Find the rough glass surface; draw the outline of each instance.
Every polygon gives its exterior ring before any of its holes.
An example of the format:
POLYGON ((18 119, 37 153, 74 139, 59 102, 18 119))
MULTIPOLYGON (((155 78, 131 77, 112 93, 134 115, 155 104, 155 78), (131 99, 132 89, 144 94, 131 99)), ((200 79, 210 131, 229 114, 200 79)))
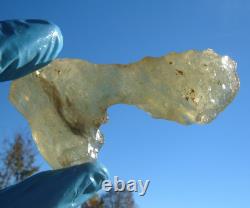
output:
POLYGON ((154 117, 175 121, 184 124, 198 123, 203 124, 211 121, 230 103, 235 96, 239 88, 239 82, 236 72, 236 63, 227 56, 221 57, 210 49, 205 51, 195 51, 191 50, 183 53, 174 53, 158 58, 147 57, 136 63, 125 65, 119 64, 99 65, 80 60, 69 59, 57 60, 40 70, 13 82, 11 89, 10 99, 18 109, 28 120, 32 129, 33 138, 42 154, 53 168, 57 168, 69 166, 95 160, 104 140, 99 128, 107 119, 107 108, 112 105, 120 103, 135 105, 149 113, 154 117))

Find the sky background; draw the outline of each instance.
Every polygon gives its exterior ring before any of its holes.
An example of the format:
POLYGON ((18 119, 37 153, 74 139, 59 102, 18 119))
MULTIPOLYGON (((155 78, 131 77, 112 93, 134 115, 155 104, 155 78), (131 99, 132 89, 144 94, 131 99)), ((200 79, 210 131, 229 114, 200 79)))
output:
MULTIPOLYGON (((1 20, 17 18, 38 18, 47 19, 59 25, 63 31, 65 45, 60 57, 80 58, 96 63, 129 63, 137 61, 146 56, 161 56, 173 51, 181 52, 190 49, 196 49, 200 50, 212 48, 220 54, 230 56, 238 62, 238 71, 241 82, 241 89, 233 103, 210 124, 202 126, 198 125, 184 126, 173 122, 151 118, 148 114, 132 106, 120 105, 113 106, 109 110, 110 122, 101 128, 107 141, 100 154, 100 161, 106 165, 112 176, 116 175, 123 179, 147 179, 152 180, 147 193, 143 198, 135 195, 137 203, 143 208, 250 208, 250 128, 249 124, 250 112, 250 101, 249 96, 250 88, 250 1, 244 0, 191 0, 187 1, 171 0, 76 0, 72 1, 46 0, 41 1, 27 0, 1 0, 0 15, 1 20)), ((29 127, 26 121, 11 104, 8 100, 10 82, 0 83, 0 140, 11 137, 16 132, 29 133, 29 127)), ((44 161, 40 160, 43 170, 50 168, 44 161)))

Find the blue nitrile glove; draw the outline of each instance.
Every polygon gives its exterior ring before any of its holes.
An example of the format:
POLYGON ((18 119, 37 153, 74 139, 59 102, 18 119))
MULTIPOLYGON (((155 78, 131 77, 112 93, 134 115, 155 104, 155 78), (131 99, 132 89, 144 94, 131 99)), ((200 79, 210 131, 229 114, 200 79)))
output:
MULTIPOLYGON (((37 174, 18 184, 6 188, 0 191, 0 207, 7 208, 73 208, 83 203, 96 194, 101 188, 102 182, 108 178, 107 170, 98 163, 88 163, 68 168, 43 172, 37 174)), ((26 75, 44 66, 57 57, 63 46, 63 39, 59 27, 44 20, 9 20, 0 22, 0 81, 12 80, 26 75)))
POLYGON ((34 71, 46 65, 56 58, 62 49, 63 45, 63 38, 59 27, 45 20, 8 20, 6 21, 0 21, 0 81, 6 81, 16 79, 34 71))
POLYGON ((0 191, 0 207, 7 208, 70 208, 77 207, 95 195, 96 192, 102 188, 102 182, 108 178, 108 174, 106 169, 98 163, 87 163, 85 164, 79 165, 68 168, 57 170, 48 171, 39 173, 29 178, 18 184, 9 187, 0 191))

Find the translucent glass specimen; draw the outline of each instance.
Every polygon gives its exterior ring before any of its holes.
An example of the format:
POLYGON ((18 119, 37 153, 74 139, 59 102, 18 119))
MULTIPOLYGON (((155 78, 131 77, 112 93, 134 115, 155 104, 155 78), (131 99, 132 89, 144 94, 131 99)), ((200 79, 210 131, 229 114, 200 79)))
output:
POLYGON ((80 60, 69 59, 57 60, 40 70, 13 82, 11 89, 10 99, 18 109, 28 120, 31 126, 34 140, 42 154, 54 168, 58 168, 86 162, 96 159, 98 152, 104 141, 99 128, 107 119, 106 111, 109 106, 120 103, 135 105, 149 113, 154 117, 175 121, 184 124, 197 123, 201 124, 210 122, 230 103, 235 96, 239 88, 239 82, 236 72, 236 63, 227 56, 222 57, 211 50, 204 51, 189 51, 182 53, 174 53, 158 58, 147 57, 136 63, 126 65, 116 64, 99 65, 80 60))
POLYGON ((59 27, 45 20, 27 19, 29 20, 14 20, 0 21, 0 81, 6 81, 14 79, 21 77, 38 69, 44 66, 56 58, 60 52, 63 46, 63 38, 59 27))

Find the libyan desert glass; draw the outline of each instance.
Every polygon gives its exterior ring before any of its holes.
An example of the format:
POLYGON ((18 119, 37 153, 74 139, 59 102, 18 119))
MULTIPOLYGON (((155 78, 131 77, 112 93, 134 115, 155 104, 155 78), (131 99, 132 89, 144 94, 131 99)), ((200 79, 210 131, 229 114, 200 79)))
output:
POLYGON ((158 58, 147 57, 136 63, 125 65, 120 64, 100 65, 81 60, 67 59, 57 60, 38 71, 13 82, 11 89, 10 99, 18 109, 28 120, 32 129, 32 135, 41 153, 53 168, 57 168, 69 166, 95 160, 104 140, 99 128, 107 119, 107 108, 112 105, 122 103, 134 105, 150 113, 153 117, 175 121, 184 124, 197 123, 201 124, 210 122, 230 103, 235 96, 239 88, 239 80, 236 73, 236 63, 227 56, 221 57, 210 49, 205 51, 187 51, 183 53, 174 53, 158 58))

